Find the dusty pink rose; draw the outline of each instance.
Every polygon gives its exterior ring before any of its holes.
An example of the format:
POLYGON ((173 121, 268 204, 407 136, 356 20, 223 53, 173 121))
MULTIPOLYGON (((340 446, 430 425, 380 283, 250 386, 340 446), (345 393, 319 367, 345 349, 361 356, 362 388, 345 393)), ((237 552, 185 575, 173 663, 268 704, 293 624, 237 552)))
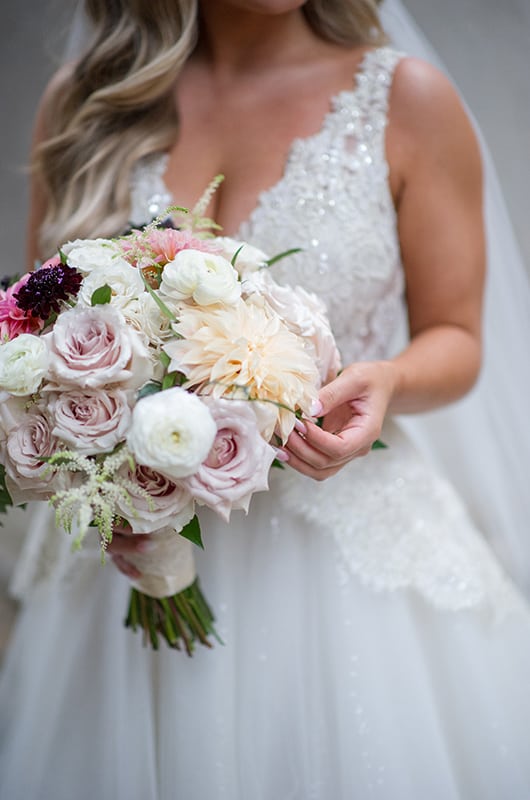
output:
POLYGON ((194 514, 194 502, 188 490, 183 486, 172 481, 165 476, 149 467, 137 465, 134 472, 126 465, 121 470, 121 475, 138 487, 138 491, 129 490, 131 506, 124 502, 119 503, 118 510, 129 522, 134 533, 151 533, 165 526, 172 526, 178 531, 191 520, 194 514), (147 492, 149 499, 145 496, 143 492, 147 492))
POLYGON ((76 390, 50 394, 49 408, 53 418, 53 435, 67 445, 83 455, 89 455, 110 451, 121 441, 125 439, 131 418, 131 411, 126 393, 119 389, 109 390, 76 390))
POLYGON ((257 420, 250 401, 236 401, 203 397, 217 426, 217 436, 208 456, 196 473, 182 480, 183 485, 189 490, 198 503, 210 507, 228 522, 232 509, 243 509, 247 512, 251 497, 254 492, 267 490, 269 469, 275 457, 275 450, 260 436, 257 420))
POLYGON ((51 333, 47 334, 50 354, 49 375, 60 386, 74 385, 79 388, 98 388, 105 385, 118 383, 127 388, 137 388, 147 381, 151 374, 151 363, 148 351, 139 333, 126 324, 125 319, 117 309, 108 305, 99 305, 92 308, 77 307, 60 315, 51 333))
POLYGON ((23 414, 16 425, 9 430, 2 449, 8 488, 15 504, 35 499, 47 499, 57 488, 57 477, 43 459, 48 457, 58 450, 59 444, 52 432, 51 422, 46 413, 37 408, 34 412, 23 414))
POLYGON ((14 296, 27 282, 31 273, 27 273, 16 283, 9 287, 6 291, 0 290, 0 338, 2 341, 11 340, 24 333, 34 333, 43 328, 44 321, 28 312, 18 307, 16 300, 14 296))

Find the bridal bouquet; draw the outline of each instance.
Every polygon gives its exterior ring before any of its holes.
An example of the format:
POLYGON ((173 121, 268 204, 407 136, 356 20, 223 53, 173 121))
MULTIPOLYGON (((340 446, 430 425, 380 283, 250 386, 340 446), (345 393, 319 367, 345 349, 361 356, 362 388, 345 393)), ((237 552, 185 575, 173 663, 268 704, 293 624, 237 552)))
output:
POLYGON ((273 445, 286 442, 298 415, 308 414, 321 384, 340 368, 336 347, 320 300, 301 289, 279 287, 267 268, 274 260, 249 245, 224 238, 201 238, 191 230, 160 227, 159 219, 145 229, 114 240, 79 240, 62 245, 59 254, 0 293, 0 436, 1 470, 0 507, 42 498, 54 505, 58 525, 73 533, 76 548, 95 527, 104 554, 116 524, 129 523, 132 533, 151 533, 152 550, 129 558, 143 575, 133 583, 126 625, 141 628, 155 649, 160 635, 171 645, 191 653, 197 640, 209 645, 208 635, 215 634, 212 614, 197 583, 193 560, 193 545, 202 545, 196 506, 207 505, 228 522, 232 509, 247 510, 252 493, 268 489, 268 474, 277 454, 273 445))

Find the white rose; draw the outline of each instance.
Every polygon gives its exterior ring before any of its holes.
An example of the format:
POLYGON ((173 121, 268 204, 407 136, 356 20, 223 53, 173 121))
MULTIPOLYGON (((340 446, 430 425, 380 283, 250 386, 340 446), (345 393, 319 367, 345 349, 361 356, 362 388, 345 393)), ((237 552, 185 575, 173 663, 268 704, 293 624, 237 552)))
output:
POLYGON ((0 344, 0 388, 16 396, 25 396, 37 392, 47 372, 49 361, 48 349, 44 340, 31 334, 21 334, 13 340, 0 344))
POLYGON ((216 436, 217 428, 210 412, 204 403, 195 395, 189 393, 181 388, 176 387, 141 399, 134 407, 131 426, 126 442, 139 464, 150 467, 173 479, 177 479, 193 474, 208 455, 216 436))
POLYGON ((162 293, 176 300, 184 300, 192 298, 199 305, 209 305, 217 303, 232 304, 238 301, 241 293, 241 289, 237 273, 228 260, 219 255, 188 249, 178 253, 175 258, 164 267, 160 289, 162 293))
POLYGON ((128 264, 122 257, 119 247, 113 242, 108 239, 101 239, 85 240, 80 239, 64 244, 61 249, 67 258, 68 265, 73 267, 85 274, 89 273, 94 269, 106 269, 113 266, 118 263, 128 264))
POLYGON ((90 307, 92 304, 91 299, 94 291, 107 284, 112 292, 110 304, 121 310, 130 302, 146 292, 139 270, 122 260, 117 261, 103 268, 97 267, 84 277, 78 297, 78 303, 90 307))
POLYGON ((216 237, 214 241, 216 245, 220 245, 222 255, 231 262, 235 254, 239 250, 234 266, 239 275, 251 273, 261 269, 265 266, 269 257, 261 250, 246 243, 227 237, 216 237))
MULTIPOLYGON (((174 335, 171 326, 171 320, 163 313, 149 292, 144 292, 139 297, 120 310, 128 323, 142 334, 147 341, 153 345, 157 346, 162 344, 174 335)), ((170 298, 164 297, 164 304, 178 317, 178 306, 170 298)))

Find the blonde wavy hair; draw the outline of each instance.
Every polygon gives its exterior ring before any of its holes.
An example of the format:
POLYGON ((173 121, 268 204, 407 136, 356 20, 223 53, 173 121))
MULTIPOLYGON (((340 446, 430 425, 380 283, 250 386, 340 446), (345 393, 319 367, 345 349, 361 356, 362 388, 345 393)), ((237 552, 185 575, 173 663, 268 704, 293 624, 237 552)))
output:
MULTIPOLYGON (((85 11, 93 29, 93 36, 85 52, 63 79, 57 82, 47 104, 45 125, 48 136, 36 150, 32 168, 46 190, 47 210, 40 232, 40 249, 45 256, 54 252, 58 244, 71 238, 115 235, 126 227, 129 212, 131 171, 137 162, 148 155, 168 150, 176 140, 179 121, 173 90, 179 73, 197 43, 199 0, 85 0, 85 11)), ((378 0, 306 0, 303 10, 312 29, 322 38, 344 46, 379 45, 386 41, 377 12, 378 0)))

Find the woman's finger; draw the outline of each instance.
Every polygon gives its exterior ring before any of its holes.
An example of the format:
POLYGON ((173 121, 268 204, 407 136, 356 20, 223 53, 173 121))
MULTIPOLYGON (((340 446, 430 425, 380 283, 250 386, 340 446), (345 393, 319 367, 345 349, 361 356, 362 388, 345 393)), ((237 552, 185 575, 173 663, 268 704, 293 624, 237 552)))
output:
POLYGON ((108 545, 107 550, 113 555, 131 555, 137 553, 145 553, 152 549, 152 541, 149 534, 125 534, 117 532, 115 527, 113 534, 112 542, 108 545))
POLYGON ((113 562, 118 569, 129 578, 134 580, 142 577, 142 573, 131 563, 122 556, 113 554, 111 556, 113 562))

